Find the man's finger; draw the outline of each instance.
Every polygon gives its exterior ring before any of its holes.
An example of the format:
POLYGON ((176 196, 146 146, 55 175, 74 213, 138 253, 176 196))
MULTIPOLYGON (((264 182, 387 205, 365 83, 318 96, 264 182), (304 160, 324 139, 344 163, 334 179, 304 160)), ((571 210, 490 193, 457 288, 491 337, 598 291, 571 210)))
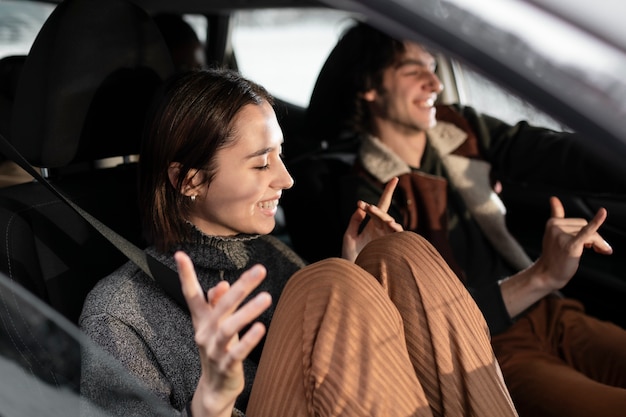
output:
POLYGON ((601 238, 597 232, 606 219, 608 214, 605 208, 600 208, 595 215, 586 226, 582 228, 575 238, 587 246, 591 244, 597 252, 604 253, 611 253, 612 249, 608 242, 601 238))

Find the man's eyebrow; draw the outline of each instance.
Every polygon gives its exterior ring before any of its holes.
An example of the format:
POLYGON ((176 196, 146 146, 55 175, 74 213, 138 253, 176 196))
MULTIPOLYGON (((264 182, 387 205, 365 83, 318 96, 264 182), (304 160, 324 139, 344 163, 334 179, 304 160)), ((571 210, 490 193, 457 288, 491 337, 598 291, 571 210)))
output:
POLYGON ((401 60, 396 64, 396 68, 400 68, 404 66, 413 65, 414 65, 431 68, 432 70, 436 69, 436 63, 434 60, 430 61, 426 61, 419 59, 414 59, 408 58, 410 59, 405 59, 401 60))

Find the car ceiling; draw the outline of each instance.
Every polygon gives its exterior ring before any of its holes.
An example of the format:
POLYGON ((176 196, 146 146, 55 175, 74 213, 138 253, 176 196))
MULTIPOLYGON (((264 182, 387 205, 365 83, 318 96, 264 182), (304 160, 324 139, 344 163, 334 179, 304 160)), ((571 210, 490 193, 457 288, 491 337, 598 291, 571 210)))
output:
MULTIPOLYGON (((369 22, 396 36, 412 38, 435 47, 447 55, 467 60, 471 64, 483 69, 488 68, 489 75, 493 75, 496 82, 510 86, 511 90, 545 111, 552 110, 552 115, 574 129, 588 133, 590 137, 605 137, 614 139, 605 141, 608 148, 601 150, 612 159, 617 157, 615 153, 616 142, 621 142, 619 148, 621 152, 617 154, 621 159, 626 137, 622 128, 623 122, 622 115, 606 111, 607 106, 595 106, 593 94, 577 95, 576 91, 590 90, 589 86, 583 84, 586 80, 570 80, 569 88, 557 88, 553 85, 539 87, 544 80, 538 78, 533 74, 534 68, 526 70, 520 65, 519 51, 511 51, 507 38, 497 39, 490 36, 488 31, 476 31, 486 39, 471 39, 483 43, 482 48, 477 48, 467 37, 452 31, 457 27, 444 29, 442 20, 451 19, 451 6, 467 4, 464 0, 415 0, 409 3, 405 0, 194 0, 131 0, 149 13, 160 11, 211 14, 221 14, 230 10, 258 8, 327 7, 349 10, 368 16, 369 22), (496 57, 488 54, 494 50, 511 55, 496 57), (415 13, 406 13, 410 7, 415 13), (549 93, 550 88, 559 91, 549 93), (420 4, 419 16, 416 8, 420 4), (435 38, 438 45, 432 45, 435 38)), ((508 0, 506 1, 531 3, 547 9, 563 9, 562 1, 557 0, 508 0)), ((579 7, 567 15, 572 22, 581 20, 583 13, 579 7)), ((622 102, 610 92, 602 91, 603 96, 608 102, 617 101, 613 110, 622 102)), ((480 20, 464 18, 458 23, 465 28, 470 24, 482 25, 480 20)), ((612 4, 614 8, 626 8, 612 0, 597 0, 603 4, 612 4)), ((599 12, 590 15, 596 21, 604 15, 599 12)), ((565 83, 563 77, 554 77, 555 82, 565 83)), ((462 13, 455 17, 461 19, 462 13)))

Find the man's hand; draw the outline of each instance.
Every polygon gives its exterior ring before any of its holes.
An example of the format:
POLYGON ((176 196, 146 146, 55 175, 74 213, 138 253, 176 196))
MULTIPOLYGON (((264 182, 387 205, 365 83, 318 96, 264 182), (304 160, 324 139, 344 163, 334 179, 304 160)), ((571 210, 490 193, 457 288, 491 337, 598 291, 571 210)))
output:
POLYGON ((393 194, 399 179, 395 177, 386 184, 377 206, 361 201, 357 201, 357 208, 351 218, 348 226, 343 238, 342 257, 353 262, 365 245, 374 239, 387 234, 403 231, 402 226, 396 222, 387 212, 391 204, 393 194), (369 217, 367 224, 359 234, 359 228, 368 215, 369 217))
POLYGON ((561 201, 556 197, 550 197, 551 217, 547 222, 542 245, 542 253, 536 263, 540 272, 544 278, 547 285, 554 290, 562 289, 575 274, 579 266, 581 256, 585 248, 592 248, 595 252, 608 255, 612 253, 612 247, 599 235, 598 230, 607 217, 607 210, 601 207, 596 214, 589 222, 582 218, 565 218, 565 212, 561 201))
POLYGON ((607 217, 607 211, 601 207, 590 222, 581 218, 566 218, 563 206, 560 200, 555 197, 550 197, 551 210, 551 218, 547 221, 542 244, 542 252, 538 259, 529 267, 503 281, 500 286, 504 303, 510 316, 514 317, 545 296, 564 287, 575 274, 579 266, 580 260, 585 248, 593 248, 596 252, 609 255, 613 250, 597 231, 607 217))

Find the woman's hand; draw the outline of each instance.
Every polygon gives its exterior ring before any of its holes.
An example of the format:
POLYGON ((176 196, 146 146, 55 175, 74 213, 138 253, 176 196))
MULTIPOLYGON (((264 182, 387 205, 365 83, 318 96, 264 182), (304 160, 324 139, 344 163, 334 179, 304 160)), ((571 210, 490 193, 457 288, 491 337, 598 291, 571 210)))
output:
POLYGON ((267 274, 263 265, 256 265, 247 271, 231 286, 228 282, 222 281, 208 291, 206 298, 199 283, 191 259, 184 253, 179 251, 174 255, 176 262, 184 296, 189 308, 195 332, 195 340, 198 347, 201 361, 201 375, 191 404, 193 417, 204 417, 231 416, 236 399, 244 387, 243 361, 265 334, 266 330, 262 323, 254 323, 240 340, 238 334, 244 327, 252 322, 272 304, 271 296, 266 292, 262 292, 239 308, 244 299, 260 284, 267 274))
POLYGON ((376 238, 388 234, 403 231, 402 226, 395 221, 387 212, 391 204, 393 194, 399 179, 395 177, 386 184, 377 206, 361 201, 357 201, 357 208, 351 218, 346 231, 343 236, 342 257, 353 262, 365 245, 376 238), (367 223, 361 232, 359 232, 362 223, 368 215, 367 223))

